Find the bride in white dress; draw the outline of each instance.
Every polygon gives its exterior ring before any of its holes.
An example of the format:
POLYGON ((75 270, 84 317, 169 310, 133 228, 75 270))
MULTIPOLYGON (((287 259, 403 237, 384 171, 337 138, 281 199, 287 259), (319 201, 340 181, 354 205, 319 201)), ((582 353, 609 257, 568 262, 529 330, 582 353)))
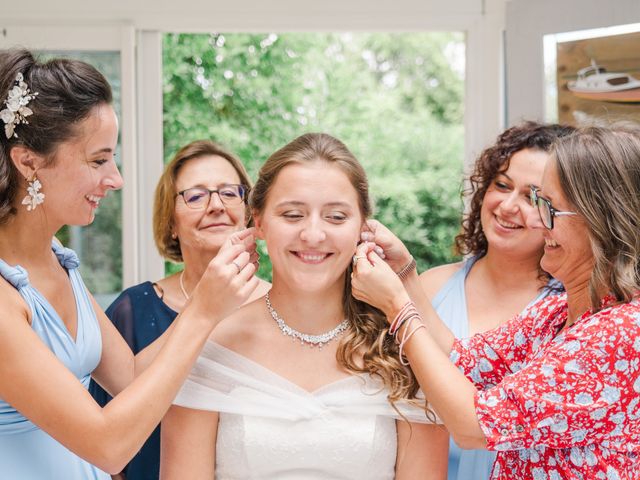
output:
POLYGON ((383 315, 351 297, 350 281, 351 263, 363 223, 370 213, 367 179, 361 166, 342 142, 326 134, 305 134, 273 154, 264 165, 249 200, 259 238, 265 239, 273 267, 273 287, 267 296, 245 306, 219 324, 162 424, 161 479, 290 479, 317 480, 340 479, 445 479, 446 475, 448 433, 424 407, 414 375, 399 362, 397 346, 387 334, 383 315))

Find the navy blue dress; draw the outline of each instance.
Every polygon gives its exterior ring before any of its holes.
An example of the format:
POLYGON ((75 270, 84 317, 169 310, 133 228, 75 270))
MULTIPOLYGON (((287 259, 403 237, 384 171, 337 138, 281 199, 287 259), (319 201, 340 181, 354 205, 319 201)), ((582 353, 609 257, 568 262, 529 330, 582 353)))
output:
MULTIPOLYGON (((151 282, 145 282, 124 290, 105 312, 122 335, 132 350, 136 354, 158 338, 170 325, 177 315, 175 311, 168 307, 157 294, 151 282)), ((160 450, 160 427, 157 427, 138 453, 124 469, 124 473, 127 480, 158 480, 159 476, 160 450)), ((98 385, 92 380, 90 387, 90 392, 99 404, 103 406, 112 398, 98 385)))

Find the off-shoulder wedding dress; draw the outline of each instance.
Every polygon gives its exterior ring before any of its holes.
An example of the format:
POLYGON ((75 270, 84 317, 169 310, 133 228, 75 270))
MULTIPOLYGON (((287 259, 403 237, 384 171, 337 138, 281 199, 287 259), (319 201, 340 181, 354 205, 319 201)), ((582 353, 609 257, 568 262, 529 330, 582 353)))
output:
MULTIPOLYGON (((377 480, 393 480, 397 446, 396 419, 401 418, 387 400, 387 392, 380 381, 368 375, 350 376, 309 392, 255 362, 216 343, 208 342, 174 403, 185 407, 219 412, 216 452, 216 479, 227 480, 245 479, 312 480, 358 479, 377 480)), ((417 407, 403 403, 396 406, 410 422, 428 423, 424 411, 417 407)))

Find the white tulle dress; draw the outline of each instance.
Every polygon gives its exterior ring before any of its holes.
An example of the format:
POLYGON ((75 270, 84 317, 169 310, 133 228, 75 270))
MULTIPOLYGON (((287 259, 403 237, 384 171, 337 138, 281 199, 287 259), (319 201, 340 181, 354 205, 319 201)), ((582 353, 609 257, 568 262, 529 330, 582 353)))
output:
MULTIPOLYGON (((229 480, 241 479, 318 480, 353 479, 384 480, 393 479, 397 448, 396 419, 401 418, 386 399, 387 393, 379 381, 370 376, 353 376, 329 384, 313 392, 308 392, 282 377, 241 355, 212 342, 208 342, 174 403, 185 407, 219 412, 216 452, 216 479, 229 480)), ((401 403, 398 408, 410 422, 428 423, 424 410, 401 403)))

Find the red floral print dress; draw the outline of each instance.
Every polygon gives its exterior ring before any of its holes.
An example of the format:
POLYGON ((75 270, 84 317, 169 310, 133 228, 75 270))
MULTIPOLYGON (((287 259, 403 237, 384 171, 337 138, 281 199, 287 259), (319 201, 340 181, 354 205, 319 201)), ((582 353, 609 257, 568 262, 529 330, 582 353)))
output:
POLYGON ((475 404, 478 420, 487 440, 487 449, 498 451, 491 479, 519 479, 550 480, 573 479, 640 479, 640 299, 617 305, 609 298, 605 299, 604 308, 596 313, 587 312, 559 334, 567 318, 566 295, 548 297, 533 305, 509 322, 497 329, 455 342, 451 358, 476 386, 475 404))

